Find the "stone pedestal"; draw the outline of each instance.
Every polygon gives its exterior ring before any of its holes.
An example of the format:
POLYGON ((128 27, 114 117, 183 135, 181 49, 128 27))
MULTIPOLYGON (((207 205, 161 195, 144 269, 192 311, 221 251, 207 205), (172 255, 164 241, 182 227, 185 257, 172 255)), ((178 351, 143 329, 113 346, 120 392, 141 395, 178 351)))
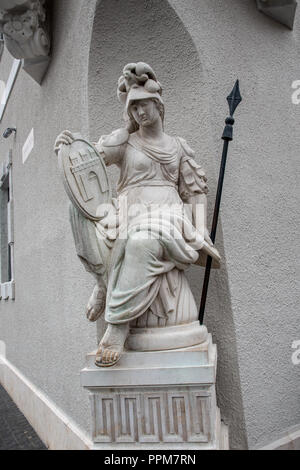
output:
POLYGON ((177 350, 146 352, 127 351, 115 367, 101 369, 94 365, 95 353, 88 354, 86 367, 81 372, 81 385, 89 390, 93 421, 93 441, 96 449, 147 449, 152 450, 183 449, 228 449, 228 435, 226 426, 221 422, 219 409, 216 404, 215 384, 217 359, 216 346, 212 344, 211 334, 206 341, 196 346, 177 350))

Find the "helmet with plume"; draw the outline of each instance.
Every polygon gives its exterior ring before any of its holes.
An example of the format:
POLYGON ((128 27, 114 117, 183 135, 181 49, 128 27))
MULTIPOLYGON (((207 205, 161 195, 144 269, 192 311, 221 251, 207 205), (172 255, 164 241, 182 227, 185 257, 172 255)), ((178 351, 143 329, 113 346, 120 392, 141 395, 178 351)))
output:
POLYGON ((148 99, 150 98, 158 100, 163 105, 162 94, 162 87, 158 80, 154 71, 148 64, 141 62, 133 63, 128 64, 124 67, 122 76, 119 78, 117 92, 118 98, 121 103, 124 104, 127 112, 132 102, 136 100, 148 99))

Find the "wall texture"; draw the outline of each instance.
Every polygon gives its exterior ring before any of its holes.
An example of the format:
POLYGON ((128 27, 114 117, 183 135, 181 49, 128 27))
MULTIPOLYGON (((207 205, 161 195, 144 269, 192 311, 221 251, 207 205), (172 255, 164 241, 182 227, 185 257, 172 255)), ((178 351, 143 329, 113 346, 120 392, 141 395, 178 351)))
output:
MULTIPOLYGON (((221 270, 212 274, 207 310, 206 322, 218 346, 218 399, 223 417, 230 427, 231 447, 238 448, 261 446, 275 439, 286 429, 300 423, 299 392, 300 367, 291 365, 291 341, 300 339, 297 279, 299 272, 296 256, 299 193, 297 182, 299 137, 296 129, 299 110, 291 101, 291 83, 299 77, 299 12, 293 33, 258 12, 254 1, 248 0, 104 0, 100 1, 54 0, 52 10, 53 40, 52 61, 41 88, 21 70, 0 128, 0 132, 12 125, 18 128, 16 139, 0 140, 1 160, 12 146, 15 208, 16 301, 0 302, 0 339, 6 342, 8 359, 88 433, 90 425, 90 414, 87 394, 79 386, 79 372, 83 365, 85 353, 96 347, 96 325, 88 325, 84 315, 84 308, 92 287, 92 279, 84 271, 76 257, 68 220, 67 200, 52 149, 56 135, 63 129, 79 130, 93 140, 122 125, 121 108, 116 99, 116 84, 124 63, 141 60, 151 63, 163 84, 166 109, 166 131, 186 138, 208 174, 210 190, 209 213, 211 218, 222 145, 220 138, 227 111, 226 97, 238 76, 244 100, 236 113, 235 141, 231 144, 217 242, 224 259, 221 270), (33 126, 35 131, 35 148, 26 163, 22 164, 22 145, 33 126)), ((190 268, 189 278, 198 303, 201 295, 203 269, 190 268)), ((0 79, 5 80, 12 60, 5 51, 0 64, 0 79)), ((112 168, 109 175, 114 183, 118 173, 112 168)))
MULTIPOLYGON (((291 83, 299 77, 299 9, 295 23, 293 33, 257 12, 255 2, 231 0, 193 1, 188 2, 172 1, 172 5, 186 26, 195 43, 204 68, 209 89, 210 120, 215 146, 211 148, 211 156, 217 164, 220 153, 219 137, 222 131, 222 121, 226 108, 224 97, 225 90, 230 91, 235 79, 239 77, 244 100, 237 113, 234 142, 231 148, 222 208, 222 228, 229 290, 218 273, 215 278, 218 295, 230 296, 248 441, 250 448, 271 441, 283 430, 300 422, 299 394, 300 368, 291 363, 292 342, 300 338, 299 317, 299 258, 299 237, 296 232, 299 221, 299 161, 298 157, 299 135, 296 128, 300 110, 291 101, 291 83)), ((207 324, 214 333, 219 347, 219 355, 230 350, 228 336, 222 330, 228 326, 228 310, 218 312, 210 305, 207 312, 207 324)), ((227 389, 228 400, 235 391, 227 389)))
MULTIPOLYGON (((78 262, 74 249, 71 231, 68 220, 68 202, 60 177, 56 157, 53 151, 54 141, 59 132, 66 128, 88 130, 87 101, 87 76, 91 29, 93 22, 93 2, 68 0, 53 2, 52 15, 53 34, 52 51, 52 62, 41 87, 24 72, 20 72, 0 128, 1 136, 4 129, 13 125, 17 127, 17 139, 0 140, 1 159, 5 157, 9 147, 13 146, 13 170, 15 206, 14 210, 16 301, 0 302, 0 338, 6 343, 7 357, 27 377, 88 432, 90 428, 90 413, 87 393, 81 388, 79 374, 84 362, 85 353, 96 348, 96 327, 86 321, 84 311, 93 283, 78 262), (32 127, 35 133, 35 146, 26 163, 22 165, 22 147, 32 127)), ((12 63, 6 50, 0 63, 1 71, 12 63)))

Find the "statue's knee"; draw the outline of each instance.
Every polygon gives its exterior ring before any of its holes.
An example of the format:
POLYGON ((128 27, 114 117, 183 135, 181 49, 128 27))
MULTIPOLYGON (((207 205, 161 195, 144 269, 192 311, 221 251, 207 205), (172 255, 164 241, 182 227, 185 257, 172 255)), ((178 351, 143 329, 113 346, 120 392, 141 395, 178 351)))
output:
POLYGON ((158 258, 162 253, 162 248, 159 240, 154 239, 150 237, 148 231, 141 231, 133 234, 129 236, 127 243, 126 250, 130 256, 139 258, 144 254, 150 253, 158 258))

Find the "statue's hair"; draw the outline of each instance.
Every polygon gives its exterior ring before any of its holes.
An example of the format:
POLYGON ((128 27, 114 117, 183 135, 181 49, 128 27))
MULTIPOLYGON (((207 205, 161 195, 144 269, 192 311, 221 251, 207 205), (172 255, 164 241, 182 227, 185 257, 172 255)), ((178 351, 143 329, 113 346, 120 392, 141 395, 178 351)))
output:
MULTIPOLYGON (((129 133, 133 133, 137 131, 139 129, 139 125, 135 120, 133 116, 130 111, 130 107, 127 112, 125 112, 124 118, 126 125, 126 127, 129 133)), ((162 122, 163 124, 164 122, 165 112, 165 108, 163 103, 158 100, 160 99, 153 98, 149 98, 149 100, 153 101, 158 109, 162 122)))

